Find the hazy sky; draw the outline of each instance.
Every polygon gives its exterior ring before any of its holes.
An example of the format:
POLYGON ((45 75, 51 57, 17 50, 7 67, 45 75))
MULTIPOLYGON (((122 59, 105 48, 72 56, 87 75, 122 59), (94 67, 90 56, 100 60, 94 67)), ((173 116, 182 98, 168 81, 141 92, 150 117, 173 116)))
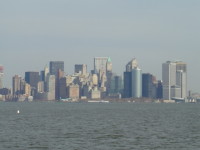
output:
POLYGON ((16 74, 23 76, 25 71, 41 71, 50 60, 61 60, 65 61, 65 72, 69 74, 73 73, 74 68, 74 64, 88 64, 88 70, 93 69, 93 58, 96 56, 110 56, 113 63, 113 71, 122 75, 125 68, 126 63, 134 57, 138 60, 140 67, 145 73, 148 72, 156 75, 158 79, 161 79, 162 71, 162 63, 168 60, 181 60, 187 62, 188 66, 188 86, 192 91, 200 92, 200 1, 198 0, 0 0, 0 64, 3 64, 5 68, 5 80, 6 86, 11 86, 11 78, 16 74))

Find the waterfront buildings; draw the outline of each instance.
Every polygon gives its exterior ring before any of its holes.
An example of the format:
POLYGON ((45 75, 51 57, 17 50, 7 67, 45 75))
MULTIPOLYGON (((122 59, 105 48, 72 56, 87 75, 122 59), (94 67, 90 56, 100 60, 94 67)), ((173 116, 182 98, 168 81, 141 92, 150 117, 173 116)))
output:
POLYGON ((141 98, 142 96, 142 71, 141 69, 137 67, 138 68, 133 68, 132 71, 132 97, 135 98, 141 98))
POLYGON ((162 70, 163 88, 163 99, 171 100, 173 98, 179 98, 186 99, 187 95, 187 67, 186 63, 180 61, 170 62, 172 61, 167 61, 167 62, 162 64, 162 70))
POLYGON ((136 98, 141 98, 142 96, 142 70, 138 67, 138 63, 136 59, 135 58, 131 60, 126 66, 126 72, 124 72, 124 97, 127 98, 131 98, 129 97, 136 98))
POLYGON ((126 66, 126 72, 124 72, 124 97, 127 98, 141 98, 142 96, 142 70, 138 67, 138 63, 136 59, 135 58, 131 60, 126 66))
POLYGON ((144 73, 143 75, 142 73, 142 97, 151 98, 156 98, 157 96, 156 97, 157 93, 156 80, 156 79, 152 74, 148 73, 144 73))

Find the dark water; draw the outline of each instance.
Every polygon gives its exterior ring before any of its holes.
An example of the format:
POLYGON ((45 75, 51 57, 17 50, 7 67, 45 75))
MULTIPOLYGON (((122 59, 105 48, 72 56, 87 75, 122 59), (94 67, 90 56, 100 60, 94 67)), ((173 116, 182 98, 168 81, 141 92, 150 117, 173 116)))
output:
POLYGON ((96 104, 88 103, 67 103, 45 102, 21 103, 10 103, 0 102, 0 150, 82 150, 141 150, 145 149, 152 150, 191 150, 200 149, 200 104, 147 104, 125 103, 96 104), (19 108, 20 114, 16 113, 19 108))

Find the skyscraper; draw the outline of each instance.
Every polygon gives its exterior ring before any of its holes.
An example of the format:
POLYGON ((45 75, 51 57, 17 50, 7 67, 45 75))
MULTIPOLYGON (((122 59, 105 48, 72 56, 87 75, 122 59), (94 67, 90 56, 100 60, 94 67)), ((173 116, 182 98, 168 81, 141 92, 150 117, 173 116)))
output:
MULTIPOLYGON (((101 70, 102 73, 106 73, 107 67, 107 65, 108 57, 95 57, 94 60, 94 72, 95 74, 99 74, 101 70)), ((98 75, 101 76, 102 76, 102 74, 98 75)))
POLYGON ((181 98, 185 99, 187 96, 186 97, 187 89, 187 68, 186 63, 178 61, 179 62, 175 62, 167 61, 167 62, 162 64, 162 70, 163 88, 163 99, 169 99, 169 100, 173 98, 181 98))
POLYGON ((142 74, 142 95, 143 97, 152 98, 156 97, 156 94, 153 92, 156 92, 156 85, 154 83, 154 79, 155 77, 151 74, 147 73, 143 73, 145 74, 142 74))
POLYGON ((13 87, 12 93, 13 91, 13 96, 21 94, 21 77, 17 75, 16 74, 13 78, 12 82, 13 86, 12 89, 13 87))
POLYGON ((64 75, 64 61, 50 61, 50 74, 55 76, 55 91, 56 91, 55 93, 56 99, 60 99, 60 95, 58 94, 60 93, 59 90, 60 92, 59 83, 60 77, 61 79, 64 75))
POLYGON ((133 97, 134 98, 138 98, 142 97, 142 71, 143 70, 139 69, 138 64, 136 59, 135 58, 131 60, 126 66, 126 72, 124 72, 124 97, 127 98, 133 97))
POLYGON ((64 72, 64 61, 50 61, 50 73, 51 75, 55 75, 57 78, 58 71, 59 69, 64 72))
POLYGON ((111 86, 110 93, 121 93, 123 88, 123 82, 122 84, 123 81, 121 76, 116 75, 112 77, 111 86))
POLYGON ((48 75, 47 78, 47 92, 48 98, 46 99, 51 100, 55 100, 55 75, 48 75))
POLYGON ((40 79, 39 72, 25 72, 25 80, 29 85, 30 83, 30 86, 36 89, 37 89, 38 83, 40 79))
POLYGON ((138 68, 133 68, 132 71, 132 97, 135 98, 141 98, 142 96, 142 70, 137 67, 138 68))
POLYGON ((4 69, 2 65, 0 65, 0 89, 4 88, 3 87, 3 79, 4 73, 4 69))
POLYGON ((75 67, 75 73, 80 73, 78 74, 86 75, 87 73, 87 65, 85 64, 76 64, 75 67))

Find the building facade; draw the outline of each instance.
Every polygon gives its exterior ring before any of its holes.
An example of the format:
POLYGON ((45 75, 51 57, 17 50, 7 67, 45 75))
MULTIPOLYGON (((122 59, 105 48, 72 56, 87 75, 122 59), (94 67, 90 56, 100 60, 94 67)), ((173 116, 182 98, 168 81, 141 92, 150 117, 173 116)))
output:
POLYGON ((37 89, 38 83, 40 80, 39 72, 25 72, 25 79, 26 83, 27 83, 33 88, 37 89))
POLYGON ((64 61, 50 61, 50 73, 51 75, 55 75, 57 79, 58 74, 57 76, 58 72, 59 69, 64 72, 64 61))
POLYGON ((83 75, 87 75, 87 65, 85 64, 76 64, 75 67, 75 73, 83 75))
POLYGON ((133 59, 129 62, 128 63, 126 66, 126 72, 124 72, 124 97, 127 98, 141 98, 142 96, 142 71, 143 70, 139 69, 137 60, 135 58, 133 59))
POLYGON ((162 64, 162 70, 163 88, 163 99, 171 100, 173 98, 179 98, 186 99, 187 95, 187 67, 186 63, 180 61, 176 62, 167 61, 167 62, 162 64))

